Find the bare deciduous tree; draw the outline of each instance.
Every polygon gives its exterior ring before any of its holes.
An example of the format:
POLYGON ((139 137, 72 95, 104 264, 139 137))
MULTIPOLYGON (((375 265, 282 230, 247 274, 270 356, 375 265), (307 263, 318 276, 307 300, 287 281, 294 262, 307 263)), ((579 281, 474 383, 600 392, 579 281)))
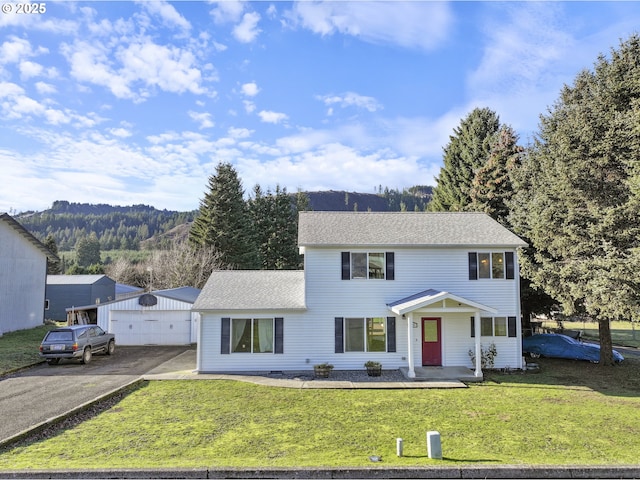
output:
POLYGON ((225 268, 220 259, 220 255, 211 247, 195 247, 185 240, 174 242, 168 250, 155 250, 146 261, 135 263, 121 257, 106 267, 106 274, 117 282, 141 287, 147 290, 156 290, 190 286, 197 288, 202 288, 213 270, 225 268))

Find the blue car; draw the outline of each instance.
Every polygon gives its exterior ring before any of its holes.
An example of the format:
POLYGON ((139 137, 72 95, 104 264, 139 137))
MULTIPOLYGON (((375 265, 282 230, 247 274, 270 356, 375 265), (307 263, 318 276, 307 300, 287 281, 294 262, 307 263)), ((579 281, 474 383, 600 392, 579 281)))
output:
MULTIPOLYGON (((579 360, 587 360, 594 363, 598 363, 600 359, 600 348, 599 344, 584 343, 562 334, 537 334, 523 338, 523 353, 529 353, 532 358, 537 358, 541 356, 579 360)), ((624 360, 623 356, 615 350, 613 350, 613 356, 616 363, 620 363, 624 360)))

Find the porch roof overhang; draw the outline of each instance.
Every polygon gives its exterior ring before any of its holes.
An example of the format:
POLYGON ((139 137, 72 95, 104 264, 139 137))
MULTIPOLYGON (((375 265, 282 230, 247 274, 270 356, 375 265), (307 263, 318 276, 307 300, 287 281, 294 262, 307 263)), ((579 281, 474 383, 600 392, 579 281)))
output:
POLYGON ((452 313, 456 312, 467 313, 484 312, 494 314, 498 313, 497 309, 453 294, 448 292, 433 289, 429 289, 388 304, 386 305, 390 310, 398 315, 402 315, 419 310, 425 310, 432 312, 452 313))

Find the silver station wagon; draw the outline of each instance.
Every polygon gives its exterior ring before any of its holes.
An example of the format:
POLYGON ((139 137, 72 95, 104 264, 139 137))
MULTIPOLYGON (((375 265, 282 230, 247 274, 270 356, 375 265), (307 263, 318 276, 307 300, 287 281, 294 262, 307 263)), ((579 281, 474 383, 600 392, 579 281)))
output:
POLYGON ((45 336, 40 346, 40 356, 46 359, 49 364, 53 365, 58 363, 60 359, 80 359, 83 364, 90 363, 93 354, 98 353, 104 353, 111 356, 115 350, 115 338, 114 334, 107 333, 103 329, 96 325, 76 325, 74 326, 62 327, 51 330, 45 336))

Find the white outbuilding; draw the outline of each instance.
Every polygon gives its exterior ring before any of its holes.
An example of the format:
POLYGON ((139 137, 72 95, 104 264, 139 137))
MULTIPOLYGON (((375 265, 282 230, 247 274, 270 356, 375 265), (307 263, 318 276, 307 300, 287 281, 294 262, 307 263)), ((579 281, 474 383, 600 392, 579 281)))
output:
POLYGON ((142 293, 126 298, 97 305, 97 322, 100 327, 116 336, 116 344, 121 345, 187 345, 197 342, 198 323, 200 317, 199 313, 190 311, 201 290, 191 287, 182 287, 172 289, 155 291, 148 293, 142 293))

